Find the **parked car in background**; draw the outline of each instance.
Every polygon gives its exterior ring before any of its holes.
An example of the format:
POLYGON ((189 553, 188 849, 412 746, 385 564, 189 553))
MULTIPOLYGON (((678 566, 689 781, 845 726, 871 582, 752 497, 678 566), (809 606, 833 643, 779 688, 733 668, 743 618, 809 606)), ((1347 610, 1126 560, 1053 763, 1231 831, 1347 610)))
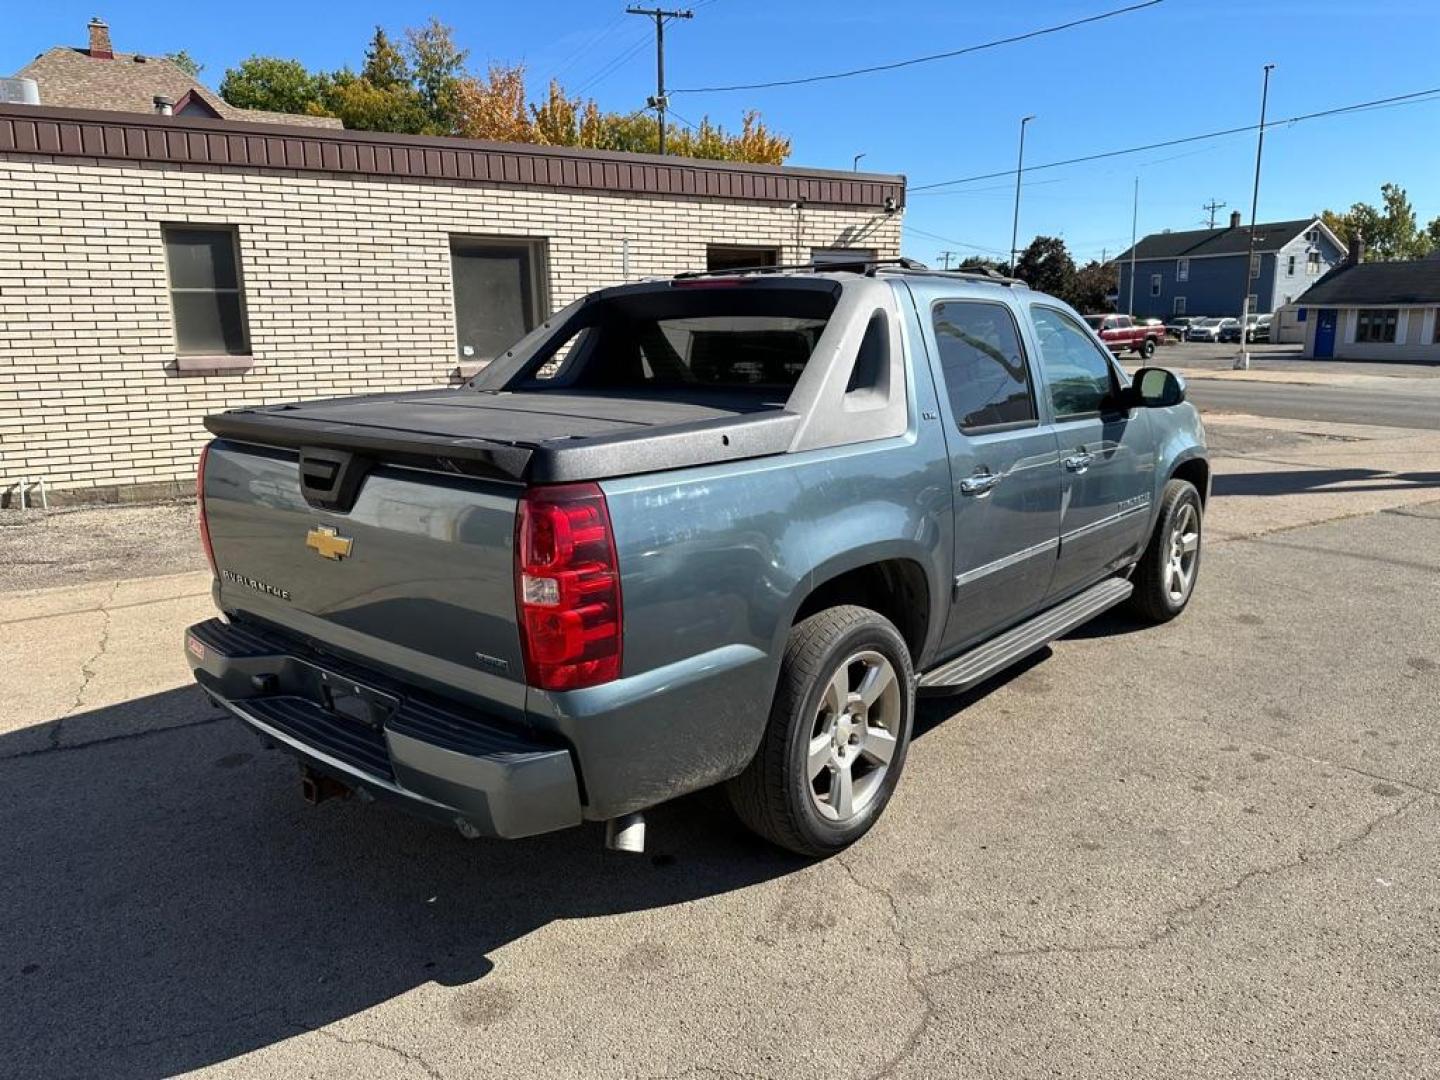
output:
POLYGON ((966 690, 1124 600, 1152 623, 1180 615, 1197 582, 1210 475, 1203 428, 1178 376, 1151 366, 1130 377, 1067 305, 1013 280, 875 267, 866 272, 688 274, 591 293, 556 314, 462 387, 249 407, 207 417, 214 439, 199 457, 199 525, 222 615, 189 628, 184 648, 197 680, 217 704, 302 763, 301 790, 309 802, 353 792, 390 799, 472 836, 524 837, 599 819, 618 849, 643 849, 642 810, 697 789, 723 783, 738 818, 764 837, 807 856, 829 855, 859 838, 880 815, 900 779, 914 725, 916 692, 966 690))
POLYGON ((1217 339, 1220 343, 1240 343, 1242 334, 1240 320, 1236 318, 1222 318, 1220 322, 1220 326, 1218 330, 1217 339))
POLYGON ((1127 315, 1119 314, 1095 314, 1085 316, 1085 321, 1115 354, 1134 352, 1146 359, 1151 357, 1164 335, 1164 327, 1154 320, 1155 326, 1137 322, 1127 315))
POLYGON ((1269 343, 1271 335, 1271 327, 1273 316, 1267 313, 1255 316, 1247 329, 1247 340, 1251 342, 1269 343))
POLYGON ((1200 317, 1184 316, 1174 316, 1163 325, 1167 335, 1177 341, 1185 341, 1188 328, 1200 321, 1200 317))
POLYGON ((1215 343, 1220 341, 1223 327, 1227 324, 1233 324, 1238 327, 1238 320, 1212 317, 1198 320, 1189 327, 1186 332, 1186 340, 1194 342, 1206 342, 1215 343))

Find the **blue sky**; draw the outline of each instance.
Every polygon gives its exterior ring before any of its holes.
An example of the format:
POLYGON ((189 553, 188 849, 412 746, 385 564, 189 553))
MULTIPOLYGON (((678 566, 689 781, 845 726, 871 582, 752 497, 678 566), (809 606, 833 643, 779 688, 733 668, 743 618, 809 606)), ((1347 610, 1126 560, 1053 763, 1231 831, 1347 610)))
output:
MULTIPOLYGON (((1035 113, 1027 138, 1027 165, 1256 122, 1263 63, 1272 62, 1271 119, 1440 86, 1440 5, 1431 0, 1171 0, 1130 15, 975 55, 836 82, 742 93, 683 94, 682 88, 802 76, 957 48, 1122 6, 1125 0, 1082 0, 997 4, 902 0, 694 0, 695 19, 667 29, 667 65, 675 113, 694 123, 704 114, 732 126, 746 107, 795 140, 791 164, 845 169, 863 151, 862 168, 906 174, 912 185, 1013 168, 1019 117, 1035 113)), ((557 0, 528 4, 487 0, 355 0, 343 5, 274 0, 158 6, 132 0, 10 4, 0 45, 0 72, 12 72, 51 44, 83 45, 90 15, 107 18, 118 50, 160 53, 185 48, 206 65, 202 79, 215 86, 226 69, 252 53, 293 56, 316 68, 356 64, 376 23, 397 31, 434 14, 455 27, 476 68, 490 61, 525 62, 535 92, 555 73, 570 90, 584 89, 608 109, 633 111, 654 88, 650 21, 622 15, 624 0, 557 0)), ((1082 260, 1129 245, 1133 178, 1140 177, 1139 232, 1197 227, 1212 196, 1249 215, 1255 146, 1252 133, 1029 176, 1022 204, 1021 243, 1037 233, 1061 235, 1082 260)), ((1438 99, 1269 130, 1259 216, 1280 220, 1378 198, 1382 181, 1406 186, 1423 221, 1440 214, 1440 104, 1438 99)), ((905 253, 932 263, 940 250, 1000 254, 1009 244, 1013 186, 1000 178, 909 198, 905 253)))

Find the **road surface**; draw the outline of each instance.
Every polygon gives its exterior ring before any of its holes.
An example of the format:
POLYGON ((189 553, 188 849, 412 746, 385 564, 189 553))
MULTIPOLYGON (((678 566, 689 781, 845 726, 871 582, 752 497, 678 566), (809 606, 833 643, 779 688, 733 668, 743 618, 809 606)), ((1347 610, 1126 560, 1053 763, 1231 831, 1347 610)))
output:
POLYGON ((1187 382, 1190 400, 1204 411, 1236 412, 1280 418, 1440 430, 1440 379, 1392 379, 1394 386, 1345 386, 1233 380, 1192 376, 1187 382))

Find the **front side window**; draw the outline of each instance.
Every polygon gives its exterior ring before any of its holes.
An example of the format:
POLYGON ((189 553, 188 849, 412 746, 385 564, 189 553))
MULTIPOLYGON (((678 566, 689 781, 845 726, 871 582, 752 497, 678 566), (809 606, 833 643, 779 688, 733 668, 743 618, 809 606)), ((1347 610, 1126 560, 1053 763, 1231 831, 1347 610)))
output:
POLYGON ((974 301, 941 301, 932 308, 932 318, 944 382, 955 423, 963 432, 972 433, 989 428, 1035 422, 1037 417, 1026 360, 1013 315, 1003 304, 974 301))
POLYGON ((1103 402, 1114 393, 1114 376, 1107 351, 1100 348, 1072 318, 1057 309, 1032 304, 1031 310, 1051 399, 1057 421, 1101 412, 1103 402))
POLYGON ((250 350, 244 308, 235 232, 228 228, 200 228, 176 225, 163 227, 163 237, 167 259, 177 355, 186 356, 248 355, 250 350))
POLYGON ((1355 342, 1386 343, 1394 343, 1396 339, 1397 319, 1397 311, 1393 309, 1360 309, 1357 314, 1355 342))
POLYGON ((1176 282, 1187 282, 1189 274, 1189 259, 1178 259, 1176 266, 1176 282))

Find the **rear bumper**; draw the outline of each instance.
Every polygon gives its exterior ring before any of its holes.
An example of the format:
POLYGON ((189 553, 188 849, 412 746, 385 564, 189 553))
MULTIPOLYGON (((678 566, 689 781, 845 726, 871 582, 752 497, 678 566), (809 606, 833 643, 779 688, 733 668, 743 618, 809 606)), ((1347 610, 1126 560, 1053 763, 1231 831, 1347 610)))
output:
POLYGON ((568 748, 449 704, 422 699, 375 674, 309 652, 293 640, 213 619, 193 626, 186 633, 186 656, 198 682, 217 702, 271 742, 321 771, 378 798, 397 801, 410 811, 434 820, 467 825, 483 835, 516 839, 580 824, 581 804, 577 774, 568 748))

